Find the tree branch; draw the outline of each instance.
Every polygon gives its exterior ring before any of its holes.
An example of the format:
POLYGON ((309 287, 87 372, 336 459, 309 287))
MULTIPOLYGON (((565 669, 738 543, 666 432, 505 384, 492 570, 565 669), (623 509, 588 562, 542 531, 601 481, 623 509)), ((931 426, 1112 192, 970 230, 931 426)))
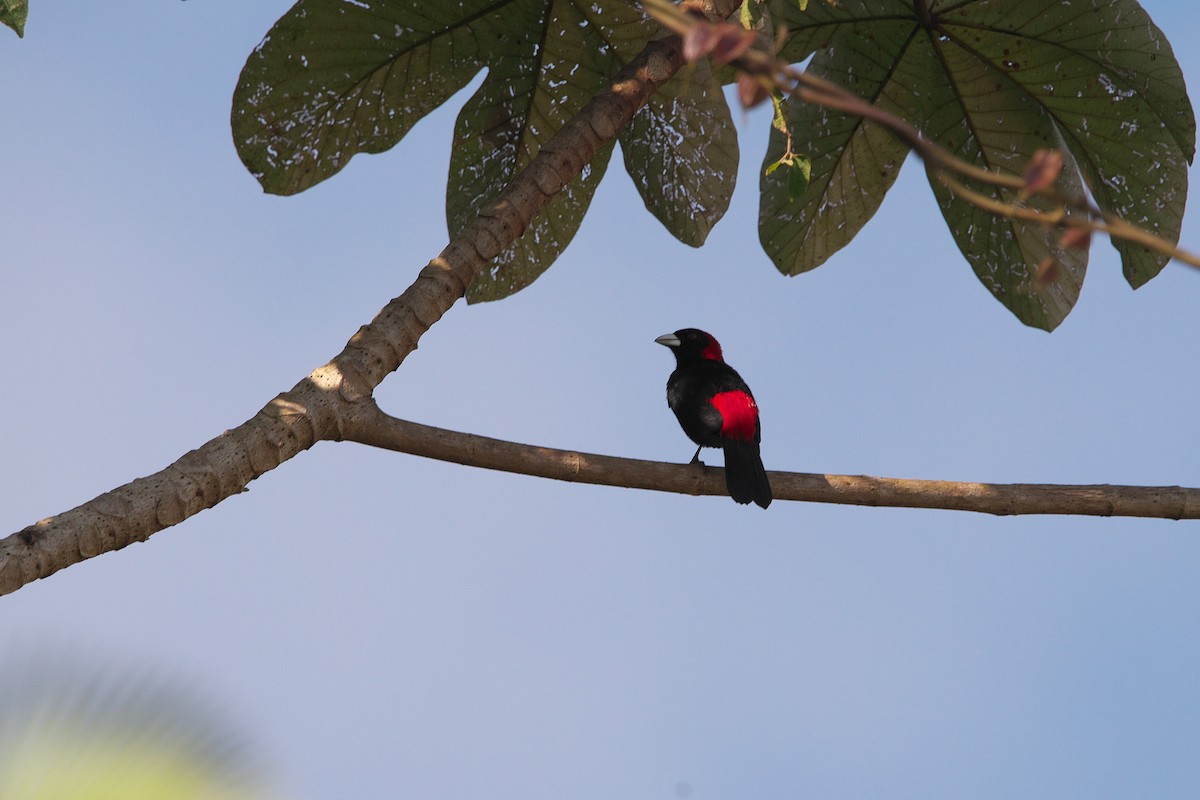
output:
MULTIPOLYGON (((770 471, 774 499, 857 505, 957 510, 1002 515, 1050 514, 1200 519, 1200 488, 1098 485, 996 484, 770 471)), ((371 446, 464 465, 565 481, 697 495, 728 495, 723 472, 720 468, 629 459, 528 445, 442 429, 395 418, 376 408, 357 417, 355 424, 345 430, 346 440, 371 446)))
MULTIPOLYGON (((416 348, 419 338, 458 300, 489 260, 512 244, 543 209, 633 117, 651 95, 683 65, 681 41, 676 35, 651 41, 617 76, 607 89, 597 94, 545 144, 529 165, 516 175, 496 201, 488 206, 421 271, 416 281, 352 337, 339 355, 269 403, 250 420, 204 444, 157 473, 130 482, 69 511, 41 521, 0 540, 0 596, 75 563, 144 539, 244 490, 251 481, 322 440, 341 440, 343 431, 369 403, 374 388, 416 348)), ((684 6, 714 21, 730 16, 741 0, 689 0, 684 6)))
MULTIPOLYGON (((559 479, 697 494, 725 494, 721 471, 537 448, 449 432, 387 418, 374 404, 372 390, 416 348, 419 339, 462 295, 489 260, 512 244, 544 208, 632 118, 650 96, 683 65, 681 39, 676 35, 653 41, 543 147, 493 204, 489 205, 421 271, 416 281, 351 338, 339 355, 269 403, 251 419, 190 452, 156 474, 135 480, 69 511, 41 521, 0 540, 0 595, 80 561, 140 541, 244 490, 251 481, 320 441, 348 439, 451 461, 559 479)), ((775 472, 771 479, 779 499, 970 510, 999 514, 1033 513, 1119 515, 1193 519, 1200 516, 1199 490, 1174 487, 999 485, 775 472)), ((839 88, 818 83, 788 67, 807 99, 868 116, 890 127, 935 164, 990 184, 1016 189, 1019 178, 965 168, 898 118, 878 118, 879 110, 839 88)), ((728 17, 740 4, 739 0, 686 0, 681 6, 715 21, 728 17)), ((1133 238, 1125 223, 1108 218, 1109 232, 1133 238)))

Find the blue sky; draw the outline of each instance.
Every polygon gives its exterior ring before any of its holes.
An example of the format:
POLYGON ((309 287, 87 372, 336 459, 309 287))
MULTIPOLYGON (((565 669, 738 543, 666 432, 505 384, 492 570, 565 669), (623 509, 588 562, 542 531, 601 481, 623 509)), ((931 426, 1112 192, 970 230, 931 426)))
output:
MULTIPOLYGON (((555 483, 327 442, 261 478, 247 492, 139 545, 83 563, 0 600, 0 659, 44 648, 87 664, 148 668, 197 687, 251 743, 281 797, 769 798, 1191 798, 1200 794, 1200 581, 1200 531, 1194 522, 969 515, 775 502, 767 512, 710 499, 555 483)), ((404 418, 500 438, 637 458, 686 461, 693 450, 664 404, 671 357, 653 338, 687 325, 712 331, 760 400, 767 468, 959 480, 1200 485, 1197 350, 1200 273, 1176 265, 1132 293, 1107 242, 1097 242, 1079 306, 1053 335, 1021 327, 978 283, 941 222, 919 164, 911 162, 863 235, 818 271, 785 280, 757 247, 757 176, 768 122, 758 110, 739 122, 743 161, 734 207, 699 251, 676 244, 646 212, 616 158, 578 237, 557 264, 531 287, 503 303, 454 307, 378 394, 382 406, 404 418)), ((0 167, 0 348, 7 378, 0 427, 0 514, 9 532, 154 470, 245 418, 331 356, 445 244, 444 189, 457 96, 387 154, 357 158, 334 179, 296 198, 265 197, 238 160, 229 136, 229 98, 245 57, 289 2, 34 4, 25 40, 0 36, 7 109, 0 167)), ((1200 58, 1188 44, 1200 31, 1192 3, 1146 0, 1195 86, 1200 58)), ((1200 222, 1191 209, 1183 242, 1200 250, 1200 222)))

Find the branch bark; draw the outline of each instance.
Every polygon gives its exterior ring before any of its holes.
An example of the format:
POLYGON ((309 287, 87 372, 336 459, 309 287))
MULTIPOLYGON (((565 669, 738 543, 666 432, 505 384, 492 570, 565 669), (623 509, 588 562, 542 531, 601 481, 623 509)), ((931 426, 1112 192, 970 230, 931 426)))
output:
MULTIPOLYGON (((547 143, 527 167, 516 176, 497 200, 487 207, 428 264, 404 293, 388 303, 369 324, 362 327, 335 358, 270 402, 251 419, 190 452, 158 472, 123 485, 69 511, 42 520, 0 540, 0 595, 75 563, 143 540, 244 490, 251 481, 322 440, 342 440, 343 432, 371 403, 372 390, 416 348, 419 339, 462 295, 489 260, 513 243, 542 210, 634 116, 652 94, 683 65, 681 40, 673 35, 653 41, 547 143)), ((688 0, 684 6, 715 21, 730 16, 741 0, 688 0)))
MULTIPOLYGON (((774 499, 843 504, 957 510, 1002 515, 1050 514, 1200 519, 1200 488, 1100 485, 996 484, 770 471, 774 499)), ((437 428, 392 417, 376 408, 357 417, 354 425, 345 431, 347 440, 390 450, 470 466, 572 482, 698 495, 728 495, 723 469, 691 464, 673 464, 607 456, 528 445, 437 428)))

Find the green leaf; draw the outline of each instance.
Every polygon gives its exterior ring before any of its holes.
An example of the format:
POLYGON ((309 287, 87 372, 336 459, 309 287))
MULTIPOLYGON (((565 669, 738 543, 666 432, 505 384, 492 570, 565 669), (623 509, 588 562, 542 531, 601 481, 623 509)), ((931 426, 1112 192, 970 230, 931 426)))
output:
POLYGON ((338 172, 357 152, 381 152, 395 145, 415 123, 465 85, 492 58, 512 57, 530 48, 529 33, 514 24, 503 37, 483 35, 500 26, 486 21, 500 9, 522 19, 521 3, 490 0, 430 3, 419 0, 391 0, 369 4, 327 0, 300 0, 274 26, 248 59, 234 93, 232 119, 233 137, 244 164, 270 194, 292 194, 304 190, 338 172))
POLYGON ((620 136, 625 165, 648 210, 680 241, 694 247, 702 245, 711 229, 728 208, 735 186, 739 156, 736 131, 720 85, 713 76, 708 61, 695 63, 679 73, 650 99, 620 136))
MULTIPOLYGON (((358 152, 379 152, 394 146, 412 126, 486 67, 488 76, 458 116, 445 206, 452 235, 461 230, 539 150, 657 32, 635 0, 462 0, 432 4, 419 0, 378 0, 369 3, 338 0, 300 0, 273 28, 247 62, 234 97, 233 130, 240 156, 269 193, 297 193, 336 173, 358 152)), ((698 70, 691 79, 673 80, 622 136, 626 165, 651 209, 677 237, 699 245, 727 206, 737 159, 735 132, 718 85, 698 70)), ((468 290, 469 301, 498 299, 531 283, 562 252, 576 232, 612 152, 606 147, 508 250, 497 257, 468 290)))
MULTIPOLYGON (((765 250, 783 274, 795 275, 817 267, 849 241, 873 215, 896 178, 909 148, 880 126, 860 118, 813 105, 791 102, 786 104, 794 148, 804 151, 811 161, 808 185, 797 197, 791 173, 765 172, 760 181, 761 194, 759 232, 765 250)), ((856 37, 845 37, 835 46, 816 53, 808 69, 812 74, 852 87, 865 98, 876 99, 893 85, 888 68, 907 43, 908 27, 894 24, 891 29, 878 27, 856 37), (870 60, 871 53, 880 56, 878 65, 870 60)), ((779 161, 786 151, 786 135, 772 125, 765 165, 779 161)))
MULTIPOLYGON (((1164 36, 1135 1, 953 0, 841 0, 836 4, 814 4, 804 13, 788 2, 776 12, 792 33, 783 53, 795 61, 817 51, 809 68, 921 128, 930 138, 976 165, 1019 173, 1037 148, 1049 146, 1067 150, 1060 189, 1080 196, 1084 182, 1101 208, 1173 241, 1178 238, 1186 194, 1186 167, 1194 154, 1195 122, 1178 65, 1164 36)), ((797 203, 789 203, 779 180, 764 178, 759 232, 765 247, 783 271, 793 273, 814 267, 855 234, 893 178, 877 172, 890 159, 863 155, 870 123, 855 131, 839 116, 798 107, 790 111, 794 137, 803 144, 805 128, 813 139, 813 183, 797 203), (835 216, 832 226, 821 218, 835 216)), ((1060 248, 1057 233, 971 208, 931 176, 934 191, 955 239, 984 285, 1025 323, 1050 330, 1066 316, 1076 299, 1086 266, 1086 251, 1060 248), (1054 282, 1033 280, 1047 258, 1059 263, 1054 282)), ((1136 287, 1157 274, 1167 257, 1115 240, 1128 281, 1136 287)), ((1020 198, 987 189, 991 198, 1011 203, 1020 198)), ((773 133, 768 163, 780 149, 780 136, 773 133)))
MULTIPOLYGON (((810 69, 928 130, 928 135, 976 164, 1018 171, 1035 146, 1061 145, 1066 152, 1062 188, 1075 192, 1084 182, 1101 207, 1170 238, 1177 238, 1196 126, 1170 46, 1134 0, 1066 0, 1049 5, 1039 0, 842 0, 809 4, 785 0, 768 15, 760 3, 743 10, 750 24, 769 28, 773 18, 791 31, 782 52, 793 60, 815 54, 810 69)), ((274 27, 246 64, 235 97, 232 126, 240 155, 268 192, 298 192, 339 171, 357 152, 378 152, 393 146, 416 122, 486 68, 488 76, 458 117, 448 185, 447 214, 452 234, 460 230, 654 33, 635 0, 355 0, 300 0, 274 27)), ((790 275, 814 267, 846 243, 874 213, 908 151, 877 124, 797 104, 775 117, 761 187, 760 237, 779 268, 790 275), (810 174, 798 153, 811 157, 810 174)), ((736 169, 737 145, 728 111, 704 65, 671 81, 621 136, 625 164, 649 208, 682 241, 699 245, 727 207, 736 169)), ((981 215, 935 181, 935 191, 951 231, 984 284, 1026 323, 1052 329, 1070 309, 1084 275, 1083 251, 1065 252, 1053 236, 1019 221, 981 215), (1059 264, 1048 281, 1047 259, 1059 264)), ((533 281, 569 245, 612 154, 607 147, 468 291, 469 301, 501 298, 533 281)), ((1135 287, 1154 275, 1165 260, 1138 247, 1117 243, 1127 277, 1135 287)), ((1021 200, 991 191, 997 201, 1021 200)))
POLYGON ((738 11, 739 23, 745 28, 751 30, 755 28, 756 23, 767 9, 766 8, 763 0, 744 0, 738 11))
POLYGON ((743 0, 738 13, 739 24, 745 29, 758 33, 763 40, 768 41, 774 40, 775 34, 774 20, 771 9, 771 0, 743 0))
POLYGON ((777 24, 785 25, 788 33, 779 57, 790 62, 800 62, 829 45, 840 35, 854 33, 850 29, 866 31, 876 24, 885 25, 898 19, 909 19, 914 13, 911 0, 827 0, 811 5, 790 0, 784 0, 775 11, 777 24))
POLYGON ((806 157, 794 157, 788 165, 788 192, 789 200, 793 201, 802 196, 811 181, 811 161, 806 157))
MULTIPOLYGON (((936 53, 926 37, 916 37, 913 50, 927 59, 919 69, 898 76, 897 85, 909 91, 890 98, 885 107, 894 112, 922 107, 918 92, 956 99, 928 107, 918 126, 934 141, 964 160, 1008 173, 1021 174, 1031 154, 1042 148, 1063 148, 1050 117, 1040 105, 1026 94, 996 91, 994 74, 976 59, 951 47, 936 53)), ((929 180, 951 233, 982 284, 1024 324, 1052 331, 1065 317, 1077 301, 1086 270, 1088 250, 1059 247, 1060 231, 1026 221, 993 214, 957 197, 933 174, 929 180), (1054 282, 1037 280, 1038 268, 1048 257, 1059 265, 1054 282)), ((1058 188, 1067 196, 1082 196, 1082 181, 1077 163, 1066 152, 1058 188)), ((973 190, 1010 205, 1021 200, 1016 193, 985 186, 971 186, 973 190)), ((915 57, 906 63, 917 66, 915 57)))
POLYGON ((772 104, 772 127, 784 134, 789 133, 789 129, 786 115, 786 107, 783 96, 778 92, 773 92, 771 96, 772 104))
MULTIPOLYGON (((969 14, 966 7, 947 14, 941 29, 950 42, 938 42, 939 52, 969 51, 997 77, 1006 95, 1028 94, 1045 108, 1081 168, 1089 189, 1102 209, 1175 242, 1178 238, 1186 199, 1187 167, 1195 152, 1195 121, 1181 73, 1168 41, 1137 2, 1130 0, 1100 3, 1076 2, 1051 4, 1028 1, 1005 4, 1003 11, 986 2, 969 14)), ((1155 276, 1167 261, 1167 257, 1124 242, 1115 241, 1128 282, 1136 288, 1155 276)))
MULTIPOLYGON (((610 2, 602 7, 565 0, 527 1, 511 5, 493 20, 498 46, 507 46, 511 31, 523 31, 524 43, 505 58, 491 61, 488 78, 459 114, 450 166, 446 205, 451 236, 457 234, 489 202, 496 198, 516 173, 531 161, 540 149, 628 61, 640 51, 653 31, 636 2, 610 2), (520 8, 523 18, 514 15, 520 8)), ((556 197, 513 246, 496 257, 468 289, 468 302, 500 299, 530 284, 560 255, 577 231, 611 155, 611 145, 595 156, 589 166, 556 197)))
POLYGON ((27 0, 0 0, 0 24, 4 24, 16 32, 19 37, 23 38, 25 25, 28 11, 27 0))

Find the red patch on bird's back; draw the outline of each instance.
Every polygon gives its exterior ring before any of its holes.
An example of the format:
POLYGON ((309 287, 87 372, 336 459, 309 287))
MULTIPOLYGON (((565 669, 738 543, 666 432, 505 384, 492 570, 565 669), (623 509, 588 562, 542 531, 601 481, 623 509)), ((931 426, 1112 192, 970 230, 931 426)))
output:
POLYGON ((721 414, 723 422, 720 434, 729 438, 744 441, 753 441, 757 430, 758 410, 754 399, 746 392, 739 390, 720 392, 713 396, 711 403, 721 414))

